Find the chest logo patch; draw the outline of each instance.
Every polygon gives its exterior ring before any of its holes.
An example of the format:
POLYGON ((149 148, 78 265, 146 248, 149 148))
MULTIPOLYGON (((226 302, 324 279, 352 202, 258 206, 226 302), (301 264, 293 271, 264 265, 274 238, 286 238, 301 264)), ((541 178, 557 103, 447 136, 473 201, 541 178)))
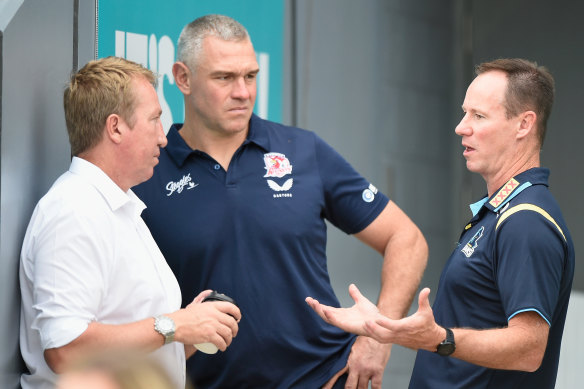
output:
POLYGON ((178 181, 171 181, 167 183, 166 188, 167 192, 167 196, 171 196, 174 193, 181 193, 185 188, 188 190, 192 189, 198 186, 199 184, 193 182, 191 177, 189 172, 189 174, 185 175, 178 181))
POLYGON ((275 181, 271 180, 267 180, 267 183, 269 187, 273 190, 278 192, 285 191, 289 191, 291 188, 293 184, 293 178, 291 178, 287 180, 280 186, 275 181))
POLYGON ((464 255, 468 258, 472 257, 471 256, 474 252, 478 245, 478 240, 483 236, 484 230, 484 226, 482 226, 469 241, 461 250, 464 255))
POLYGON ((288 174, 292 174, 292 166, 289 161, 284 154, 272 152, 264 154, 264 161, 265 165, 266 173, 263 177, 274 177, 281 178, 288 174))

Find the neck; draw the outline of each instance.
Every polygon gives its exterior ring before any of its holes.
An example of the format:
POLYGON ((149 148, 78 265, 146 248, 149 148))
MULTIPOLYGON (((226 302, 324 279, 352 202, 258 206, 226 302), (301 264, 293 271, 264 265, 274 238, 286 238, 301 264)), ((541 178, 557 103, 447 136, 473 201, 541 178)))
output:
POLYGON ((207 130, 202 129, 202 127, 197 127, 189 126, 186 121, 179 133, 188 145, 194 150, 199 150, 204 152, 214 159, 227 171, 230 162, 234 154, 246 139, 248 133, 248 129, 241 131, 228 134, 227 135, 207 130))
POLYGON ((508 168, 498 173, 496 176, 487 178, 488 177, 483 177, 487 184, 488 197, 490 197, 501 187, 508 181, 519 174, 532 168, 539 167, 540 165, 539 153, 535 153, 535 154, 528 158, 524 160, 518 161, 514 164, 508 168))
POLYGON ((91 163, 101 169, 115 184, 121 188, 123 192, 127 192, 132 185, 129 184, 122 173, 124 169, 115 169, 115 162, 116 154, 108 154, 102 150, 97 152, 95 148, 82 153, 76 156, 91 163))

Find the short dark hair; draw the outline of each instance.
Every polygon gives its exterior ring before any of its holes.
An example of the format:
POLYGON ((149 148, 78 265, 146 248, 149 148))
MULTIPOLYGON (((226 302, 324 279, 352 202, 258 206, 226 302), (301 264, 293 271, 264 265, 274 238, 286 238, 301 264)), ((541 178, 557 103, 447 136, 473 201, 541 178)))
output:
POLYGON ((518 58, 512 58, 508 59, 497 59, 493 61, 481 63, 475 69, 477 75, 491 71, 501 71, 507 74, 508 81, 507 90, 505 94, 505 102, 506 116, 510 118, 528 110, 534 111, 537 116, 537 134, 540 147, 543 145, 547 126, 547 121, 551 113, 554 99, 555 87, 554 79, 548 69, 534 62, 518 58))

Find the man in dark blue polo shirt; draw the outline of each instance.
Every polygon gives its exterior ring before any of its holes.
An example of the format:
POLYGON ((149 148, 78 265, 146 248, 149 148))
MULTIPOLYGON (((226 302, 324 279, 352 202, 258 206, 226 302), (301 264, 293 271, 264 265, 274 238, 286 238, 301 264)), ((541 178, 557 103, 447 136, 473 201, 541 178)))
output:
POLYGON ((259 70, 252 43, 245 28, 231 18, 210 14, 187 25, 179 37, 177 61, 173 68, 175 81, 185 97, 185 123, 173 125, 168 134, 168 145, 162 152, 152 180, 133 189, 148 206, 143 217, 179 282, 185 305, 199 289, 215 289, 235 299, 243 315, 237 336, 227 352, 210 355, 197 352, 188 364, 189 375, 198 388, 316 388, 324 386, 366 385, 371 381, 373 388, 380 388, 384 369, 390 354, 390 345, 381 344, 370 338, 354 336, 320 320, 304 302, 304 296, 313 295, 329 305, 339 305, 330 283, 326 263, 326 219, 348 234, 352 234, 381 253, 384 258, 379 309, 390 317, 399 318, 406 314, 421 278, 427 257, 427 245, 419 230, 398 206, 362 177, 337 153, 314 133, 266 121, 252 114, 256 93, 256 76, 259 70))
POLYGON ((540 167, 540 151, 553 101, 554 83, 552 76, 546 69, 521 59, 502 59, 477 66, 477 76, 469 87, 462 107, 465 114, 455 132, 462 137, 467 169, 482 175, 487 185, 487 197, 471 205, 473 217, 466 226, 442 273, 433 309, 429 305, 427 288, 420 293, 418 312, 400 321, 386 318, 351 285, 350 291, 357 304, 351 308, 339 309, 324 306, 309 297, 306 301, 327 321, 351 332, 369 335, 382 342, 396 343, 419 350, 409 388, 514 388, 554 388, 557 374, 561 342, 574 272, 574 246, 558 205, 548 189, 549 170, 540 167))

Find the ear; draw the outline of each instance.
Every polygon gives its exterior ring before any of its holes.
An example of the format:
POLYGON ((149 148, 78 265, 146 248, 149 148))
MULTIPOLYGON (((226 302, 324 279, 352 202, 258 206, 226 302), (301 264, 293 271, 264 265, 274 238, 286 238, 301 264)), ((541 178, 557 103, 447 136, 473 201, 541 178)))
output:
POLYGON ((520 119, 519 126, 517 133, 517 137, 518 139, 526 137, 529 134, 535 134, 536 130, 536 122, 537 116, 535 112, 531 111, 526 111, 521 114, 519 118, 520 119))
POLYGON ((124 120, 117 114, 111 114, 106 118, 105 132, 105 136, 113 142, 113 143, 118 144, 122 141, 122 129, 120 128, 124 120))
POLYGON ((189 68, 182 62, 178 61, 173 64, 172 71, 175 82, 177 86, 185 96, 190 94, 190 81, 191 73, 189 68))

